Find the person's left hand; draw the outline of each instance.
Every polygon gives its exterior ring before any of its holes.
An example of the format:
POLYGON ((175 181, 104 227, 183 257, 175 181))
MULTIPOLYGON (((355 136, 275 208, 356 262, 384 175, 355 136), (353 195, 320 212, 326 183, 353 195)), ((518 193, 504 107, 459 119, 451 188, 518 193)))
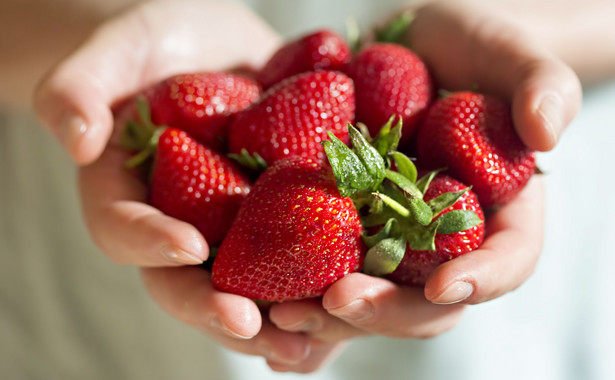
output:
MULTIPOLYGON (((542 250, 544 189, 541 175, 535 175, 524 189, 514 200, 486 218, 486 239, 479 249, 440 265, 430 276, 424 288, 400 286, 382 278, 375 278, 359 273, 351 274, 333 284, 323 297, 322 302, 304 301, 274 305, 270 310, 270 319, 276 326, 289 331, 303 331, 318 342, 330 342, 370 334, 376 334, 399 338, 422 338, 435 336, 453 327, 460 319, 464 305, 481 303, 498 297, 519 287, 533 272, 542 250)), ((581 88, 577 77, 565 64, 484 3, 435 1, 420 7, 405 40, 426 61, 440 85, 450 90, 464 90, 476 85, 483 90, 508 100, 512 105, 515 128, 526 145, 540 151, 550 150, 555 146, 568 123, 574 118, 581 105, 581 88)))

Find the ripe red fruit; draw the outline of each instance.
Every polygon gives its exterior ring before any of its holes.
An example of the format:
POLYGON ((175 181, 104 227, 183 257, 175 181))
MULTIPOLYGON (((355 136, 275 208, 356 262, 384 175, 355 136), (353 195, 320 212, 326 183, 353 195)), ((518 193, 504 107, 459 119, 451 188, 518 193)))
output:
POLYGON ((246 108, 256 101, 260 95, 260 87, 257 82, 246 77, 230 73, 216 72, 209 73, 205 72, 177 75, 169 78, 146 90, 145 95, 151 107, 151 116, 153 123, 182 129, 203 144, 219 151, 224 151, 228 127, 234 114, 246 108))
POLYGON ((353 120, 355 107, 353 81, 342 73, 330 71, 319 71, 300 74, 280 82, 265 93, 259 102, 237 115, 230 127, 229 134, 229 147, 231 153, 238 154, 244 149, 251 154, 257 153, 269 164, 279 159, 294 155, 324 159, 325 155, 320 142, 327 137, 327 132, 330 131, 343 141, 348 142, 347 124, 353 120))
MULTIPOLYGON (((397 283, 409 285, 424 285, 429 275, 438 265, 474 250, 479 247, 484 239, 484 223, 480 223, 468 229, 448 234, 436 233, 435 238, 435 250, 413 250, 407 243, 405 255, 396 270, 386 276, 388 278, 397 283)), ((462 191, 468 187, 452 178, 444 175, 439 175, 434 178, 424 196, 423 200, 427 202, 445 193, 462 191)), ((460 197, 458 201, 434 217, 434 221, 443 215, 454 210, 468 210, 474 212, 480 220, 484 222, 484 216, 476 195, 469 190, 460 197)))
POLYGON ((373 43, 362 49, 352 60, 345 71, 354 80, 356 96, 356 121, 365 124, 372 135, 377 134, 380 128, 394 115, 401 116, 403 123, 403 131, 400 145, 406 144, 411 138, 417 125, 423 116, 432 100, 434 91, 432 82, 427 67, 419 57, 409 50, 401 45, 389 43, 373 43))
POLYGON ((298 39, 287 43, 280 48, 269 60, 259 73, 258 79, 265 89, 284 79, 303 72, 326 69, 333 70, 339 70, 351 59, 351 51, 345 40, 336 32, 326 29, 322 29, 298 39))
POLYGON ((437 100, 433 105, 419 131, 416 142, 419 161, 426 168, 438 168, 447 167, 450 174, 465 183, 472 186, 483 207, 503 204, 511 200, 526 185, 536 168, 534 153, 524 145, 515 132, 509 106, 498 99, 481 94, 470 92, 458 92, 437 100))
POLYGON ((211 247, 221 243, 232 223, 241 203, 250 191, 250 182, 232 162, 191 138, 186 132, 172 128, 167 128, 161 134, 158 140, 151 176, 150 191, 150 203, 166 214, 194 225, 203 235, 211 247))
POLYGON ((362 229, 358 213, 350 199, 339 194, 331 168, 321 161, 309 158, 291 157, 276 162, 260 176, 241 208, 215 259, 212 273, 214 285, 220 290, 262 300, 279 301, 320 296, 336 280, 360 268, 365 248, 360 237, 362 229))

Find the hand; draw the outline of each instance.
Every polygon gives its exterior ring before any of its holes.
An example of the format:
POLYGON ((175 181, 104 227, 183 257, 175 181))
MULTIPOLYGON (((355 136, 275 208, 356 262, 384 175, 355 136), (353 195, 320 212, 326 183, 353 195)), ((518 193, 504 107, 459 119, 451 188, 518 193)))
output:
MULTIPOLYGON (((270 312, 270 319, 280 328, 289 331, 304 331, 310 338, 328 342, 345 340, 360 335, 377 334, 401 338, 422 338, 435 336, 452 328, 460 320, 464 304, 475 304, 496 298, 520 286, 531 274, 541 253, 543 232, 543 180, 537 174, 515 199, 487 218, 487 237, 480 249, 441 265, 432 274, 423 289, 398 286, 387 280, 359 274, 351 274, 332 285, 322 300, 324 310, 312 301, 275 305, 270 312)), ((416 10, 416 17, 405 37, 405 42, 427 62, 439 84, 449 90, 469 89, 476 85, 483 91, 511 100, 515 125, 523 141, 531 148, 542 151, 552 149, 568 124, 575 116, 581 106, 581 89, 577 77, 568 67, 525 34, 501 14, 482 3, 440 1, 422 6, 416 10)))
POLYGON ((214 291, 207 270, 184 265, 202 263, 208 256, 208 244, 194 227, 164 215, 146 204, 146 187, 121 165, 129 156, 118 147, 117 136, 123 124, 121 114, 113 115, 114 106, 157 81, 177 73, 196 71, 215 71, 239 66, 260 67, 279 44, 280 38, 256 16, 241 6, 230 2, 187 1, 152 2, 141 5, 103 24, 83 46, 51 71, 38 87, 35 97, 36 111, 43 124, 57 137, 80 168, 79 183, 83 212, 93 239, 104 253, 117 263, 141 266, 145 284, 155 300, 170 314, 210 335, 230 349, 254 355, 264 356, 272 363, 320 362, 336 347, 321 347, 311 351, 306 338, 301 334, 282 332, 263 319, 256 304, 247 298, 214 291))

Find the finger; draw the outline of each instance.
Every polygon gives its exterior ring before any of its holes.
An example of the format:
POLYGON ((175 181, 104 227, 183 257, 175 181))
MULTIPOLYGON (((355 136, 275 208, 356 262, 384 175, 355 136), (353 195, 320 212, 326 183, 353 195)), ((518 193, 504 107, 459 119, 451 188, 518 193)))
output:
POLYGON ((540 151, 547 151, 553 149, 559 140, 567 125, 575 118, 579 111, 582 103, 582 91, 580 83, 573 71, 559 60, 546 58, 546 59, 532 61, 528 60, 525 66, 519 66, 519 73, 518 84, 515 89, 512 102, 512 109, 514 122, 517 132, 526 145, 532 149, 540 151))
POLYGON ((172 266, 202 263, 208 256, 208 246, 202 235, 194 226, 165 215, 155 208, 146 204, 147 189, 141 180, 132 172, 124 168, 123 164, 128 157, 127 153, 110 146, 96 163, 80 168, 79 182, 82 206, 86 223, 94 241, 100 249, 116 263, 143 266, 172 266))
POLYGON ((246 298, 231 294, 216 291, 211 282, 209 272, 202 268, 192 267, 182 267, 180 268, 143 268, 141 271, 144 282, 149 293, 164 311, 188 325, 203 331, 220 333, 235 339, 249 339, 255 337, 261 328, 261 321, 260 312, 254 302, 246 298))
POLYGON ((399 286, 385 279, 368 276, 360 273, 352 273, 333 284, 323 297, 323 306, 331 314, 341 319, 347 323, 370 333, 399 338, 427 338, 435 336, 447 331, 457 324, 464 309, 462 305, 436 305, 426 301, 422 289, 413 287, 399 286))
POLYGON ((497 9, 485 9, 485 4, 447 2, 420 8, 409 32, 409 42, 415 51, 424 58, 441 85, 450 90, 467 90, 477 85, 480 91, 496 95, 512 102, 515 125, 522 140, 531 149, 543 151, 552 149, 568 124, 577 114, 581 104, 582 92, 578 77, 564 63, 541 47, 497 9), (434 28, 436 24, 443 27, 434 28))
POLYGON ((498 211, 486 221, 487 237, 479 249, 440 265, 428 279, 425 288, 425 297, 433 303, 446 304, 460 302, 471 304, 481 303, 498 297, 520 286, 533 272, 541 252, 542 245, 543 217, 543 185, 541 176, 534 176, 523 191, 512 201, 498 211))
POLYGON ((269 311, 269 317, 272 323, 276 325, 280 329, 291 332, 300 332, 323 342, 337 342, 367 334, 367 332, 357 328, 330 314, 325 311, 322 306, 322 302, 320 298, 281 303, 273 305, 269 311))
POLYGON ((142 70, 149 40, 138 18, 130 16, 124 16, 99 28, 82 47, 45 77, 35 92, 34 106, 42 124, 48 128, 59 140, 74 160, 79 164, 88 164, 100 155, 111 134, 113 123, 113 116, 110 108, 113 103, 138 89, 141 77, 137 74, 142 70))
POLYGON ((180 268, 142 268, 142 275, 147 288, 152 297, 167 313, 185 323, 209 335, 230 349, 250 355, 262 356, 269 362, 292 366, 300 363, 308 357, 310 348, 308 338, 301 334, 295 334, 279 330, 269 322, 261 318, 260 310, 252 300, 236 295, 217 291, 212 285, 209 272, 201 268, 189 267, 180 268))
POLYGON ((111 107, 118 102, 152 84, 174 74, 203 70, 214 71, 240 66, 255 67, 265 61, 278 45, 279 41, 277 34, 245 7, 235 3, 184 1, 180 2, 151 2, 145 3, 105 23, 72 55, 49 73, 37 88, 34 98, 34 106, 41 121, 61 142, 74 160, 79 164, 90 164, 100 155, 111 133, 113 121, 111 107), (213 37, 214 30, 225 38, 213 37))
POLYGON ((297 364, 291 365, 269 361, 267 363, 271 369, 277 372, 290 372, 303 373, 303 374, 315 372, 325 367, 341 354, 347 345, 345 342, 325 343, 312 339, 310 342, 310 351, 308 356, 303 360, 297 364))

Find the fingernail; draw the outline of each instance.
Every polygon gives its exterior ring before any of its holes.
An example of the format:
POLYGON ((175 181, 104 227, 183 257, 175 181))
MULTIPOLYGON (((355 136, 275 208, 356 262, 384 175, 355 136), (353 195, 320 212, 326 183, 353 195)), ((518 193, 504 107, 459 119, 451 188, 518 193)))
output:
POLYGON ((296 364, 300 362, 308 356, 309 352, 309 346, 306 346, 306 351, 300 355, 302 356, 294 359, 281 356, 272 349, 268 343, 263 343, 260 348, 260 352, 263 357, 267 359, 268 363, 273 364, 279 366, 292 365, 296 364))
POLYGON ((58 137, 63 145, 66 147, 71 147, 86 134, 88 130, 88 126, 86 122, 80 116, 72 115, 67 117, 61 126, 58 137))
POLYGON ((470 297, 473 293, 474 289, 473 285, 467 282, 461 281, 457 281, 451 285, 439 296, 432 300, 432 303, 437 304, 452 304, 460 302, 470 297))
POLYGON ((317 321, 312 318, 308 318, 308 319, 284 326, 277 326, 286 331, 293 332, 307 332, 316 330, 319 325, 317 321))
POLYGON ((543 96, 536 111, 536 112, 543 120, 544 125, 553 145, 557 142, 559 134, 563 127, 563 119, 562 110, 563 102, 561 97, 555 94, 550 93, 543 96))
POLYGON ((164 246, 161 250, 162 256, 169 261, 176 263, 189 265, 193 265, 202 264, 203 260, 177 247, 173 246, 164 246))
POLYGON ((349 320, 358 321, 366 319, 372 316, 374 312, 374 308, 371 303, 363 299, 357 299, 344 306, 328 309, 328 312, 338 317, 349 320))
POLYGON ((245 340, 253 338, 250 336, 246 336, 238 333, 229 328, 225 323, 221 321, 219 317, 215 316, 210 321, 210 325, 214 328, 233 338, 241 339, 245 340))

